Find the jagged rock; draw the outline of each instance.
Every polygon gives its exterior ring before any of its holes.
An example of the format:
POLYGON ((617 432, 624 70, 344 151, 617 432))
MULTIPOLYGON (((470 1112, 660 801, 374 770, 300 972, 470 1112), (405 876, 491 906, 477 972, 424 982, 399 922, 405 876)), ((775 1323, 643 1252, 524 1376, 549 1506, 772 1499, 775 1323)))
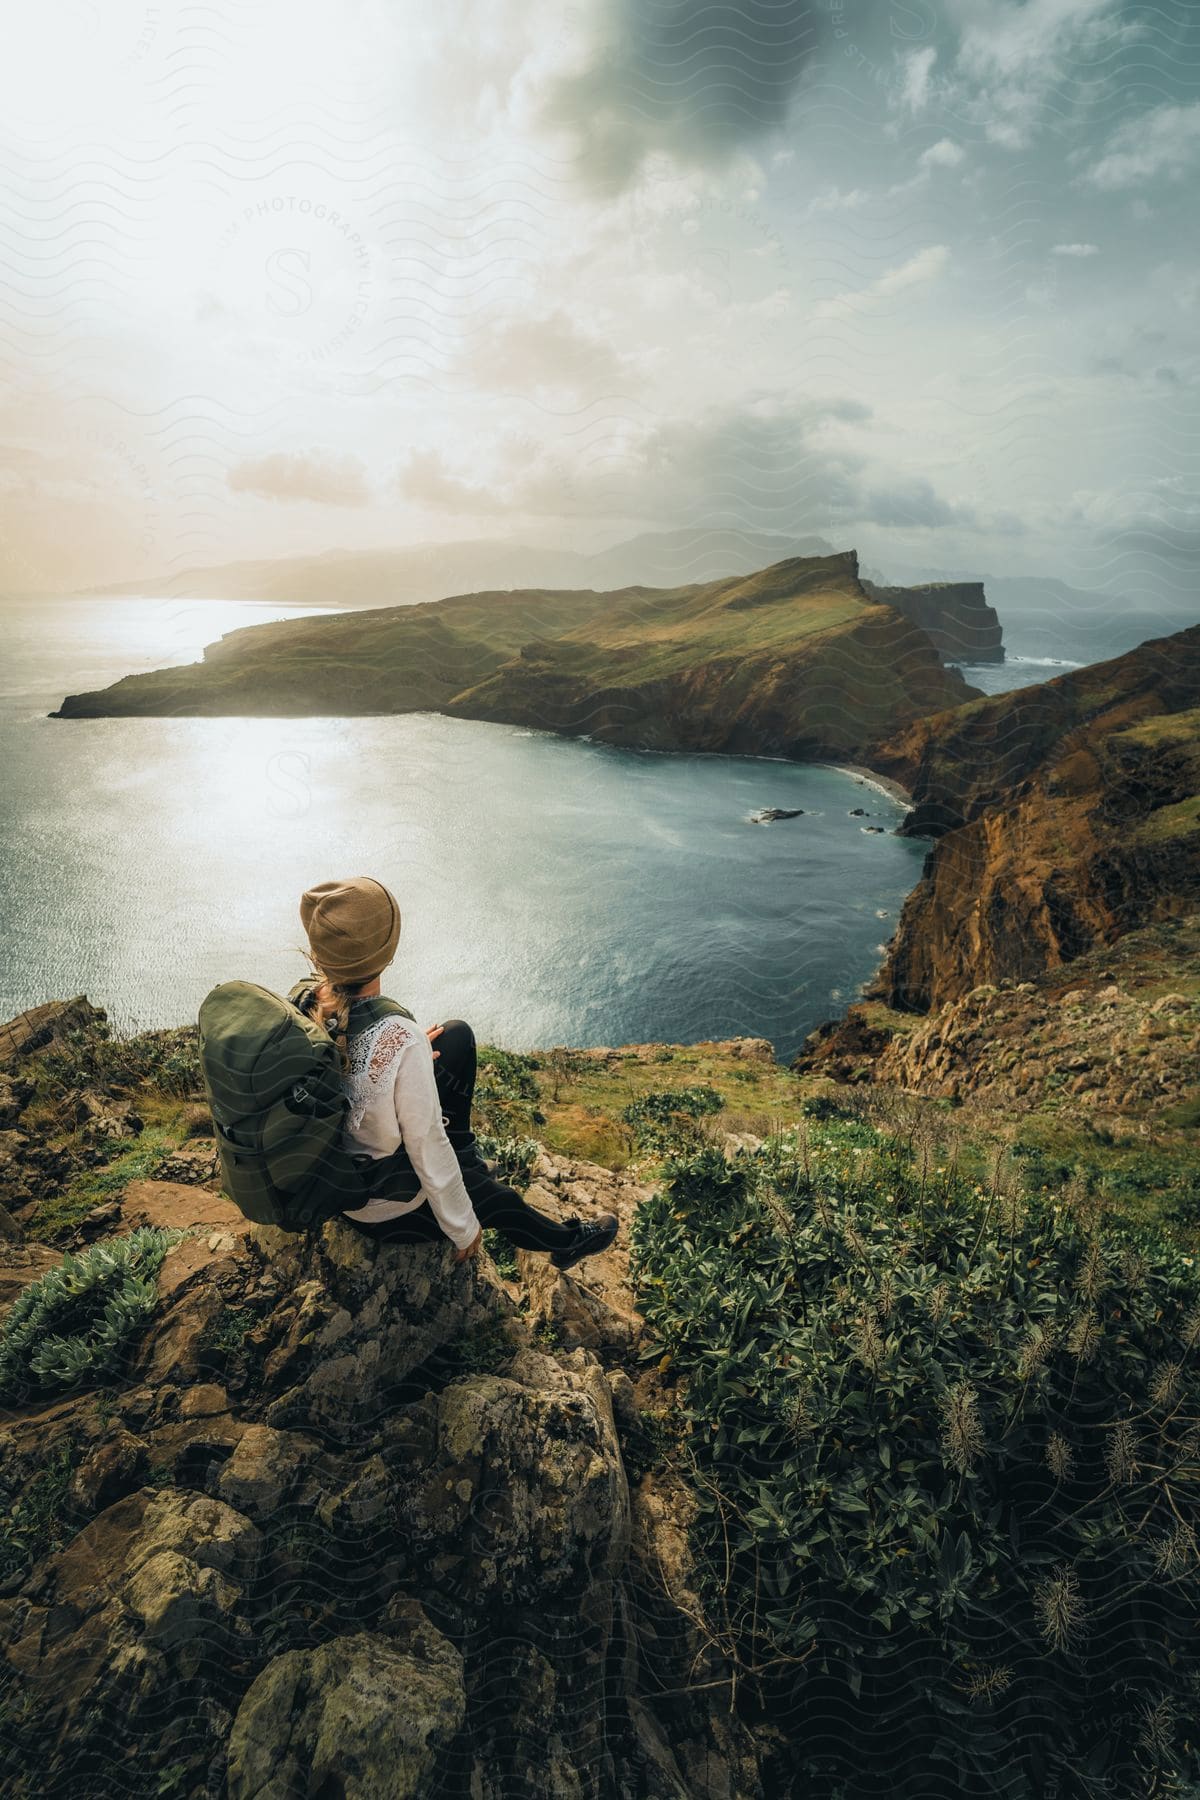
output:
POLYGON ((264 1358, 264 1374, 273 1395, 264 1411, 267 1424, 311 1428, 345 1441, 353 1439, 438 1347, 503 1318, 519 1321, 516 1304, 477 1259, 456 1265, 451 1244, 389 1245, 370 1238, 338 1220, 308 1237, 268 1227, 251 1227, 251 1238, 282 1288, 281 1300, 254 1334, 255 1351, 264 1358))
POLYGON ((147 1461, 147 1447, 144 1441, 123 1428, 118 1428, 113 1434, 105 1438, 87 1455, 71 1477, 69 1492, 71 1502, 83 1516, 94 1514, 136 1486, 147 1461))
POLYGON ((32 1084, 11 1073, 0 1073, 0 1129, 10 1129, 16 1127, 22 1112, 34 1092, 32 1084))
POLYGON ((543 1600, 566 1588, 578 1588, 599 1575, 612 1576, 622 1566, 628 1546, 628 1493, 609 1391, 601 1370, 580 1351, 566 1364, 529 1349, 516 1355, 506 1375, 481 1375, 454 1382, 438 1397, 436 1413, 437 1455, 420 1483, 410 1513, 411 1526, 425 1541, 451 1544, 470 1591, 484 1599, 493 1593, 520 1602, 543 1600))
POLYGON ((242 1434, 232 1454, 221 1470, 217 1480, 217 1491, 221 1499, 252 1519, 266 1521, 276 1512, 308 1462, 314 1458, 319 1448, 315 1442, 298 1434, 281 1432, 260 1424, 251 1424, 242 1434))
POLYGON ((575 1214, 585 1219, 609 1210, 619 1219, 618 1239, 611 1250, 577 1263, 567 1274, 560 1274, 542 1254, 518 1250, 517 1260, 528 1303, 527 1317, 532 1325, 546 1327, 569 1347, 582 1346, 611 1353, 629 1353, 640 1340, 642 1327, 629 1278, 625 1249, 636 1208, 652 1189, 628 1175, 582 1161, 542 1155, 526 1195, 532 1205, 559 1221, 575 1214))
POLYGON ((466 1709, 462 1657, 415 1606, 392 1637, 366 1632, 309 1650, 290 1651, 276 1658, 257 1676, 238 1709, 231 1736, 227 1773, 229 1800, 295 1800, 336 1792, 344 1800, 421 1800, 441 1791, 441 1767, 463 1724, 466 1709))
POLYGON ((1152 1004, 1151 1011, 1156 1016, 1169 1013, 1181 1013, 1191 1011, 1196 1005, 1195 1001, 1189 1000, 1187 996, 1177 992, 1171 992, 1160 997, 1152 1004))
POLYGON ((96 1025, 106 1018, 104 1010, 93 1007, 81 994, 68 1001, 50 1002, 30 1009, 0 1025, 0 1065, 4 1065, 45 1046, 68 1031, 96 1025))
POLYGON ((165 1156, 155 1169, 155 1180, 188 1185, 202 1185, 219 1179, 219 1162, 215 1141, 210 1138, 196 1137, 165 1156))
MULTIPOLYGON (((159 1311, 129 1358, 129 1384, 112 1397, 83 1393, 23 1414, 0 1433, 0 1487, 7 1505, 66 1443, 72 1447, 67 1548, 16 1571, 0 1601, 0 1656, 25 1684, 38 1739, 0 1766, 20 1800, 86 1789, 110 1765, 154 1776, 179 1762, 187 1792, 211 1791, 227 1761, 229 1795, 391 1793, 418 1794, 461 1777, 464 1799, 504 1800, 533 1767, 545 1792, 587 1800, 652 1800, 653 1795, 758 1795, 736 1729, 715 1719, 709 1694, 638 1723, 642 1562, 630 1560, 630 1500, 615 1415, 631 1421, 652 1398, 587 1348, 535 1350, 531 1328, 485 1258, 456 1265, 450 1244, 385 1245, 335 1221, 314 1234, 196 1229, 167 1253, 158 1277, 159 1311), (430 1617, 461 1646, 462 1663, 446 1662, 430 1617), (430 1725, 409 1702, 428 1677, 430 1725), (668 1748, 656 1774, 649 1750, 656 1725, 668 1748), (380 1656, 398 1658, 374 1698, 380 1656)), ((608 1251, 561 1279, 537 1258, 540 1279, 576 1297, 582 1318, 605 1321, 599 1353, 615 1364, 639 1328, 622 1251, 608 1251)), ((644 1187, 598 1166, 546 1155, 538 1161, 542 1203, 561 1212, 618 1211, 624 1238, 644 1187)), ((132 1183, 122 1217, 177 1222, 185 1205, 225 1204, 199 1188, 132 1183)))
POLYGON ((62 1260, 62 1253, 42 1244, 5 1241, 0 1246, 0 1312, 6 1308, 23 1288, 44 1274, 62 1260))
POLYGON ((528 1318, 533 1325, 549 1328, 556 1340, 569 1347, 584 1346, 590 1349, 627 1353, 640 1333, 640 1323, 632 1313, 618 1311, 589 1282, 589 1272, 594 1282, 596 1273, 580 1263, 566 1275, 558 1272, 544 1255, 525 1251, 516 1252, 522 1286, 528 1301, 528 1318))
POLYGON ((250 1522, 208 1496, 143 1488, 108 1507, 59 1552, 43 1560, 19 1597, 0 1600, 0 1653, 21 1680, 30 1703, 37 1705, 47 1753, 42 1766, 47 1791, 58 1791, 54 1780, 84 1759, 111 1752, 114 1736, 142 1726, 158 1731, 180 1685, 246 1651, 251 1637, 242 1591, 261 1554, 261 1536, 250 1522))
POLYGON ((95 1142, 132 1137, 140 1134, 145 1125, 130 1101, 85 1090, 75 1097, 74 1113, 75 1121, 82 1129, 85 1141, 95 1142))
POLYGON ((121 1197, 122 1220, 127 1230, 142 1225, 188 1230, 201 1227, 228 1232, 241 1239, 247 1232, 250 1225, 242 1213, 227 1199, 190 1183, 157 1179, 151 1180, 135 1180, 128 1183, 121 1197))
POLYGON ((1200 700, 1200 624, 1032 688, 990 696, 969 707, 926 717, 874 751, 874 764, 906 783, 915 802, 902 834, 937 838, 907 901, 884 968, 866 991, 896 1008, 921 1012, 954 998, 983 978, 1019 982, 1104 949, 1141 926, 1194 912, 1200 901, 1200 834, 1190 828, 1186 806, 1200 781, 1200 751, 1191 717, 1200 700))

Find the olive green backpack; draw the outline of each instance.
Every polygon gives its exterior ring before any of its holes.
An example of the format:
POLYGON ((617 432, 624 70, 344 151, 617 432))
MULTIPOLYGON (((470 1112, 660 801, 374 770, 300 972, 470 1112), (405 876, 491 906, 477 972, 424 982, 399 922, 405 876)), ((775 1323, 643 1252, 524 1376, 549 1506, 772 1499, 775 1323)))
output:
MULTIPOLYGON (((204 1087, 213 1119, 224 1192, 251 1221, 301 1231, 314 1228, 347 1208, 363 1204, 368 1193, 365 1177, 342 1141, 347 1105, 337 1047, 323 1025, 303 1010, 316 985, 312 980, 299 983, 284 997, 246 981, 221 983, 207 995, 199 1011, 199 1055, 204 1087)), ((374 997, 355 1003, 355 1028, 392 1014, 414 1016, 396 1002, 374 997)))

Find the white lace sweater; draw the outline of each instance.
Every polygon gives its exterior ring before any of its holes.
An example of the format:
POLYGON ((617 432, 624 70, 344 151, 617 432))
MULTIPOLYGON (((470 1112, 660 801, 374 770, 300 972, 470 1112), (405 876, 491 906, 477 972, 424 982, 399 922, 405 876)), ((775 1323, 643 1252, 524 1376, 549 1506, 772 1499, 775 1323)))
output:
POLYGON ((432 1043, 422 1029, 402 1016, 390 1016, 349 1038, 350 1069, 345 1078, 349 1104, 344 1143, 351 1152, 383 1159, 404 1144, 423 1186, 415 1198, 406 1202, 375 1198, 346 1214, 353 1219, 376 1223, 408 1213, 427 1200, 446 1235, 462 1250, 474 1240, 480 1226, 447 1135, 435 1079, 432 1043))

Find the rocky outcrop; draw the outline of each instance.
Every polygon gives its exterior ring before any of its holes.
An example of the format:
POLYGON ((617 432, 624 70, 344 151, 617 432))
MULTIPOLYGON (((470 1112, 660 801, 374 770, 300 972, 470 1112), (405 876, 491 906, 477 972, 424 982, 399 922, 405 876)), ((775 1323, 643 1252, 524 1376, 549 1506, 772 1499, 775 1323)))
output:
POLYGON ((901 831, 939 839, 905 905, 882 972, 867 992, 895 1007, 919 1011, 1001 978, 1029 979, 1147 922, 1188 912, 1200 899, 1200 831, 1196 821, 1200 784, 1200 630, 1200 625, 1106 663, 922 721, 876 752, 876 766, 908 785, 915 803, 901 831))
POLYGON ((747 577, 708 585, 684 611, 650 592, 563 635, 533 644, 448 704, 451 712, 637 747, 778 756, 798 760, 871 759, 873 745, 906 721, 974 694, 957 671, 945 668, 927 634, 890 606, 873 604, 858 578, 855 552, 822 558, 794 559, 747 577))
POLYGON ((987 602, 983 582, 934 582, 906 587, 880 586, 864 580, 864 586, 874 599, 896 608, 928 635, 943 659, 951 663, 1003 663, 1005 656, 1001 624, 995 609, 987 602))
POLYGON ((0 1025, 0 1069, 8 1068, 22 1058, 75 1030, 86 1029, 105 1019, 104 1011, 91 1005, 83 995, 64 1001, 51 1002, 31 1008, 0 1025))
MULTIPOLYGON (((583 1800, 760 1800, 754 1739, 724 1708, 720 1646, 706 1635, 687 1545, 685 1503, 640 1476, 632 1492, 621 1439, 658 1376, 638 1362, 640 1329, 623 1255, 610 1252, 564 1277, 530 1256, 527 1284, 501 1279, 486 1255, 459 1266, 447 1245, 383 1246, 338 1222, 304 1238, 247 1225, 204 1188, 140 1180, 123 1197, 131 1219, 189 1224, 161 1265, 158 1310, 116 1386, 14 1408, 0 1430, 0 1510, 21 1518, 50 1468, 66 1470, 52 1507, 58 1548, 13 1549, 0 1597, 0 1783, 18 1800, 89 1792, 218 1794, 241 1798, 352 1796, 573 1796, 583 1800)), ((543 1154, 534 1173, 537 1202, 560 1215, 615 1208, 626 1227, 644 1188, 597 1166, 543 1154)))
POLYGON ((1167 1140, 1200 1124, 1200 911, 1141 929, 1033 980, 980 984, 917 1020, 869 1004, 852 1006, 845 1017, 814 1032, 794 1065, 800 1073, 828 1075, 839 1082, 869 1082, 955 1103, 972 1101, 1003 1117, 1067 1114, 1101 1129, 1129 1128, 1167 1140))
POLYGON ((291 1800, 296 1794, 334 1790, 346 1800, 416 1800, 446 1792, 443 1775, 466 1717, 463 1658, 412 1602, 398 1602, 389 1609, 386 1632, 361 1633, 309 1650, 294 1650, 275 1658, 262 1670, 243 1699, 231 1732, 227 1779, 229 1800, 291 1800))

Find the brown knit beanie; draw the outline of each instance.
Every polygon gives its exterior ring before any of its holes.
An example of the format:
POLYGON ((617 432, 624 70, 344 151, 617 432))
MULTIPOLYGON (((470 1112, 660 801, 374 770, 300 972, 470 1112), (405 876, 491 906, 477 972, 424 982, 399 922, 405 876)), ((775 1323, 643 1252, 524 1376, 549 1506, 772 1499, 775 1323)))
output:
POLYGON ((386 887, 369 877, 320 883, 303 893, 299 911, 315 963, 331 981, 351 985, 366 982, 383 971, 393 960, 400 935, 401 919, 398 903, 386 887))

